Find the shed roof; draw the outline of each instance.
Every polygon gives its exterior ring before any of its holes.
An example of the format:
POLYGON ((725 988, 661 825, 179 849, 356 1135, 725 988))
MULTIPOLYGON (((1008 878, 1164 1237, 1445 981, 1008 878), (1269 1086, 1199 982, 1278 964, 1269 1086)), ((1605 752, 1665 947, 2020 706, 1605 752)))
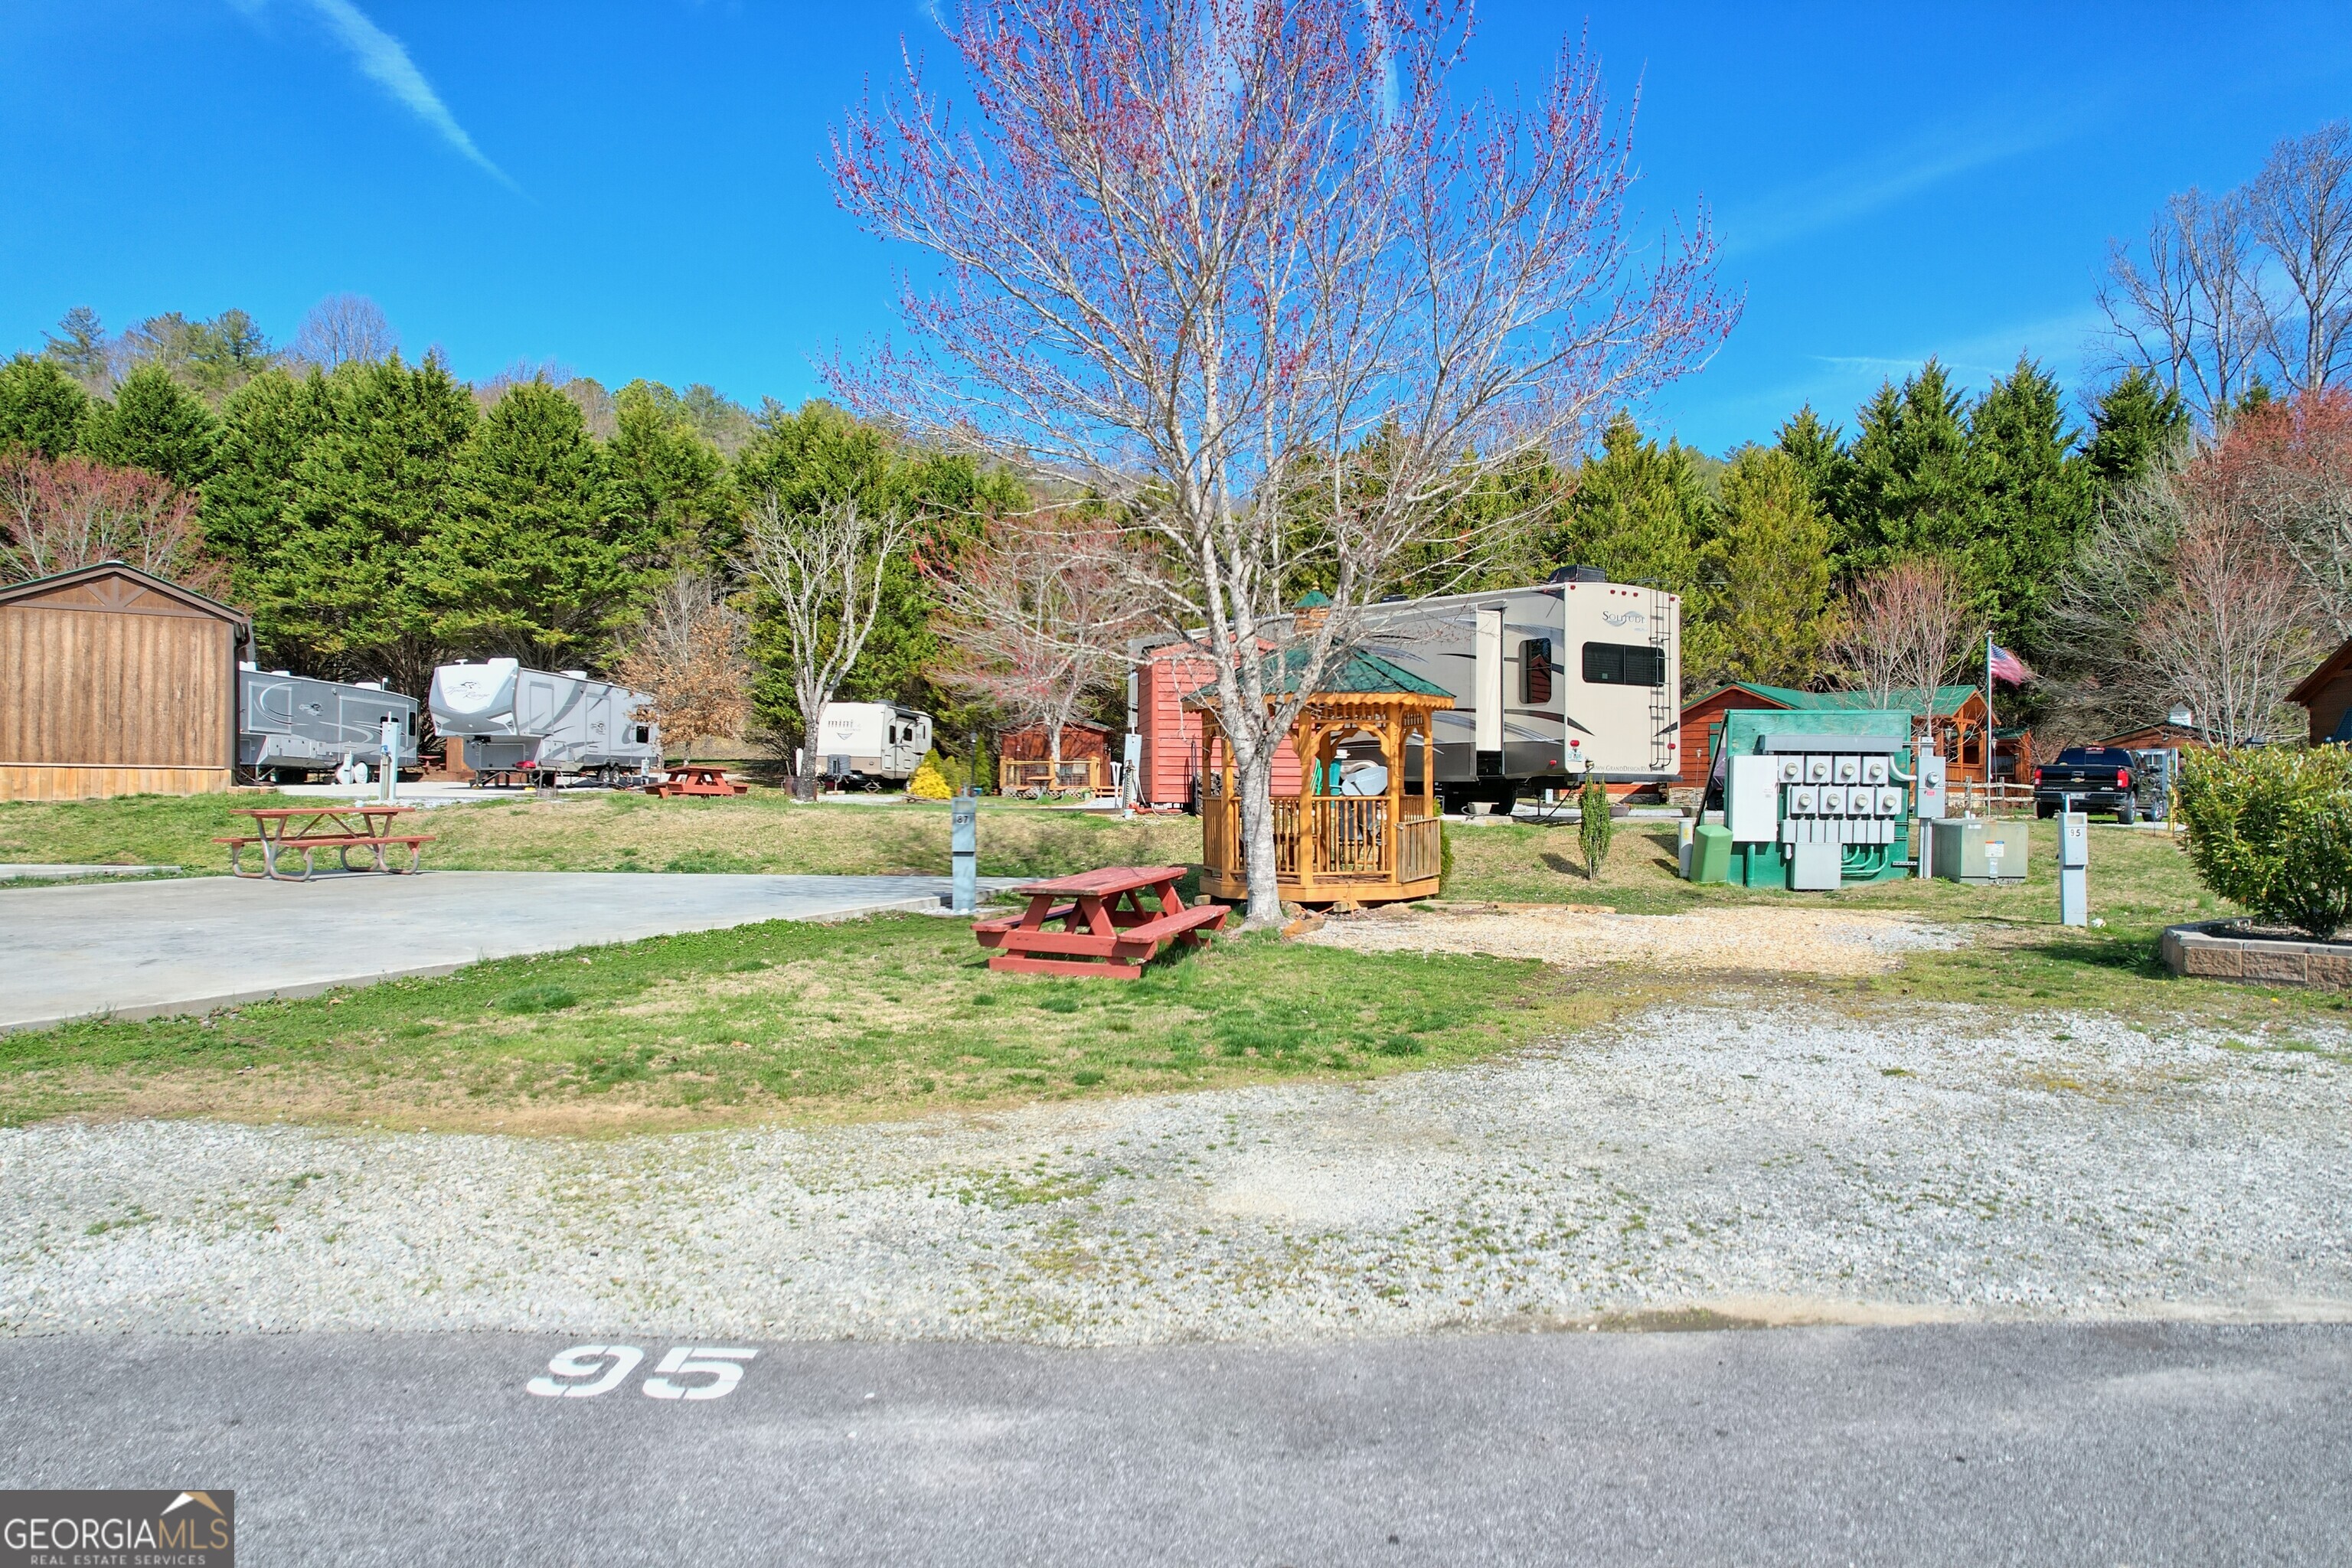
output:
POLYGON ((2337 677, 2352 672, 2352 639, 2348 639, 2288 693, 2288 700, 2307 707, 2311 706, 2323 689, 2337 677))
MULTIPOLYGON (((1755 682, 1731 682, 1708 692, 1685 706, 1696 706, 1732 690, 1746 692, 1784 709, 1825 711, 1864 710, 1892 710, 1920 714, 1916 693, 1893 692, 1884 703, 1874 700, 1867 693, 1856 691, 1815 692, 1755 682)), ((1964 684, 1941 686, 1936 695, 1934 712, 1938 718, 1956 715, 1971 699, 1982 696, 1980 688, 1964 684)))
POLYGON ((47 609, 206 616, 245 626, 250 620, 247 613, 117 560, 110 561, 0 586, 0 604, 31 604, 47 609))

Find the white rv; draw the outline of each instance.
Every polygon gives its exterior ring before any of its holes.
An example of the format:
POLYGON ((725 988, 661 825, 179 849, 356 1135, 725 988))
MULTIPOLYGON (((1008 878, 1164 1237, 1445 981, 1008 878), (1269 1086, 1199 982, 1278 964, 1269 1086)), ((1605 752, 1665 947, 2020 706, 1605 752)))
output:
MULTIPOLYGON (((1566 568, 1545 584, 1486 593, 1454 595, 1369 606, 1361 645, 1451 692, 1456 707, 1436 714, 1437 785, 1448 809, 1482 799, 1507 812, 1515 798, 1543 787, 1571 787, 1594 772, 1605 782, 1666 784, 1680 772, 1679 597, 1651 586, 1611 583, 1591 568, 1566 568)), ((1418 779, 1418 758, 1408 756, 1408 770, 1418 779)))
POLYGON ((932 719, 928 713, 886 702, 835 702, 826 704, 820 713, 817 740, 808 763, 820 775, 840 781, 839 787, 878 790, 883 783, 910 780, 932 744, 932 719))
POLYGON ((557 775, 590 775, 613 783, 657 772, 663 763, 658 726, 639 713, 652 700, 614 684, 589 679, 584 671, 547 672, 524 668, 512 658, 462 662, 436 668, 428 703, 438 732, 465 741, 466 762, 477 773, 520 773, 550 781, 557 775))
MULTIPOLYGON (((1545 583, 1489 592, 1392 601, 1366 607, 1359 645, 1447 690, 1456 705, 1435 715, 1437 791, 1449 812, 1482 799, 1507 812, 1517 798, 1543 788, 1574 788, 1590 773, 1611 784, 1669 784, 1680 772, 1679 597, 1654 587, 1610 583, 1596 569, 1570 567, 1545 583)), ((1130 682, 1129 726, 1141 739, 1148 788, 1168 791, 1201 765, 1196 717, 1182 712, 1180 696, 1209 676, 1196 648, 1171 640, 1155 650, 1138 646, 1139 662, 1168 661, 1167 672, 1140 669, 1130 682)), ((1405 757, 1407 790, 1422 788, 1422 758, 1416 747, 1405 757)), ((1343 793, 1373 754, 1342 756, 1343 793)), ((1172 802, 1181 794, 1153 794, 1142 798, 1172 802)))

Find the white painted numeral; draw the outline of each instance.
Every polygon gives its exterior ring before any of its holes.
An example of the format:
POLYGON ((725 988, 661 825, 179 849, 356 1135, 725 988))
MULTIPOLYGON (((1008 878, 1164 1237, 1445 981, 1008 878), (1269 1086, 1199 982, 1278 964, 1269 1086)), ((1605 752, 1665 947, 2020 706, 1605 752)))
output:
POLYGON ((528 1393, 543 1397, 593 1397, 610 1391, 625 1380, 643 1362, 644 1351, 635 1346, 590 1344, 573 1347, 550 1359, 549 1374, 534 1377, 526 1384, 528 1393), (608 1369, 600 1365, 608 1357, 613 1363, 608 1369))
POLYGON ((740 1363, 757 1355, 753 1349, 699 1346, 673 1348, 642 1385, 646 1396, 656 1399, 697 1401, 719 1399, 732 1391, 741 1380, 744 1369, 740 1363), (683 1386, 671 1381, 671 1375, 708 1375, 716 1380, 707 1384, 683 1386))

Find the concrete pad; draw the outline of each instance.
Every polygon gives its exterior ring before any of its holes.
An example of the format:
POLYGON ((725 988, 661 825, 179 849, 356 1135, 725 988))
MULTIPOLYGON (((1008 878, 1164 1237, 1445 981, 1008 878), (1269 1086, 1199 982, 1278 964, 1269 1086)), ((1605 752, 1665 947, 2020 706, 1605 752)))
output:
MULTIPOLYGON (((487 959, 781 920, 825 921, 886 910, 939 910, 951 888, 947 877, 426 871, 412 876, 323 876, 305 885, 214 877, 123 886, 95 885, 0 891, 0 1031, 36 1027, 106 1012, 123 1019, 200 1012, 273 996, 294 997, 401 976, 446 973, 487 959)), ((1016 879, 982 879, 982 894, 1016 884, 1016 879)))

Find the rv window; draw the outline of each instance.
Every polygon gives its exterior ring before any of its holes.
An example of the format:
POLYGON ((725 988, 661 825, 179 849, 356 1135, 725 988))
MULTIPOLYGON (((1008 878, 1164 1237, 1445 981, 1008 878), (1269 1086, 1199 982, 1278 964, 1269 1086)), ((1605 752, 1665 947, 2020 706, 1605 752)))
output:
POLYGON ((1548 639, 1523 639, 1520 648, 1522 702, 1533 705, 1549 704, 1552 699, 1552 643, 1548 639))
POLYGON ((1664 650, 1645 646, 1588 642, 1582 646, 1582 679, 1589 684, 1622 684, 1662 688, 1665 683, 1665 661, 1664 650))
POLYGON ((416 735, 416 714, 413 710, 405 714, 405 732, 408 737, 413 738, 416 735))

